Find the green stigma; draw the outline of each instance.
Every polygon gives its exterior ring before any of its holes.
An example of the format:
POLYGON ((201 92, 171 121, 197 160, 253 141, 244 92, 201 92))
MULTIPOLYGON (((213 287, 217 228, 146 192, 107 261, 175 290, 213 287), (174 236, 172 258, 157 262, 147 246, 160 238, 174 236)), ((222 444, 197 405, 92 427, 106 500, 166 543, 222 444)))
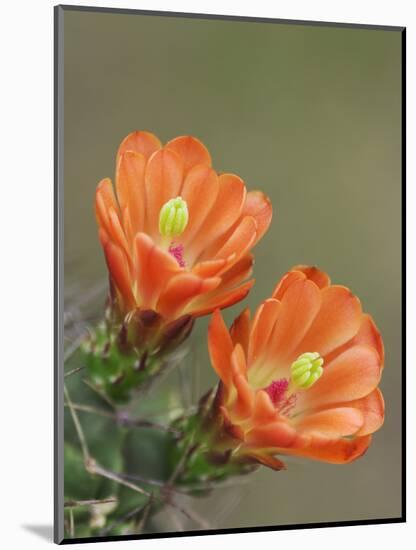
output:
POLYGON ((165 237, 172 237, 181 235, 184 231, 188 223, 189 217, 187 203, 179 196, 169 200, 161 208, 159 216, 159 230, 161 235, 165 237))
POLYGON ((322 366, 324 361, 318 352, 308 352, 300 355, 291 365, 291 381, 293 385, 299 389, 308 389, 322 376, 323 372, 322 366))

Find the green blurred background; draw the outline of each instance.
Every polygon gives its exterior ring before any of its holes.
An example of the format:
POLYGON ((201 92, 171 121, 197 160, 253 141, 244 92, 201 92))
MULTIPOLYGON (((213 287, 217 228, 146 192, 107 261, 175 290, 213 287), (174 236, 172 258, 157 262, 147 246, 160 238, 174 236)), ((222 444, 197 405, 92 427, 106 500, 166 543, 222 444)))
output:
MULTIPOLYGON (((386 421, 366 456, 351 465, 340 466, 290 459, 287 471, 276 473, 262 468, 221 507, 218 494, 198 504, 218 528, 398 517, 401 513, 401 50, 401 32, 282 24, 65 11, 64 23, 65 63, 64 75, 65 305, 71 307, 74 296, 80 303, 98 281, 105 281, 97 300, 99 313, 104 297, 106 270, 97 238, 93 207, 95 185, 101 178, 114 175, 114 156, 120 140, 133 129, 152 130, 163 142, 178 135, 191 134, 201 139, 211 152, 216 170, 239 173, 249 188, 260 188, 271 197, 275 211, 271 229, 256 249, 255 286, 247 300, 225 312, 228 322, 247 304, 253 308, 270 294, 278 278, 295 263, 313 263, 328 271, 334 282, 348 285, 361 299, 365 310, 372 313, 382 333, 386 349, 386 367, 381 385, 386 401, 386 421)), ((199 321, 192 336, 196 381, 198 394, 216 381, 207 358, 206 335, 207 319, 199 321)))

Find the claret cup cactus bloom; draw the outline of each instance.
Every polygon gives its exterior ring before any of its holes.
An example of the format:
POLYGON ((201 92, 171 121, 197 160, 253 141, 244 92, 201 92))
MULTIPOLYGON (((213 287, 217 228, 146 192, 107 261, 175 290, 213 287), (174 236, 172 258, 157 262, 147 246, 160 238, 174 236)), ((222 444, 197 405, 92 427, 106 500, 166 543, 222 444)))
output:
POLYGON ((218 309, 213 315, 209 330, 209 349, 212 364, 221 380, 216 402, 217 414, 222 417, 223 429, 234 438, 233 455, 246 456, 275 469, 282 469, 284 465, 276 455, 294 455, 332 463, 348 463, 363 455, 370 445, 372 434, 382 425, 384 417, 383 397, 378 387, 382 373, 384 356, 382 339, 371 317, 362 312, 360 301, 345 287, 331 284, 327 275, 314 267, 298 266, 284 276, 276 287, 271 297, 260 305, 251 321, 247 309, 237 318, 229 332, 218 309))
POLYGON ((247 191, 244 181, 235 174, 215 172, 207 148, 193 136, 180 136, 163 145, 152 133, 140 131, 129 134, 118 147, 114 185, 107 177, 98 184, 94 198, 99 237, 109 274, 109 289, 106 313, 96 327, 90 327, 75 346, 68 347, 65 374, 65 480, 65 496, 69 508, 68 525, 71 538, 74 534, 74 508, 89 506, 88 528, 95 537, 97 532, 112 536, 121 533, 151 532, 153 523, 145 523, 166 506, 176 507, 187 518, 206 524, 177 498, 182 494, 203 498, 232 477, 249 475, 263 465, 278 471, 285 468, 284 457, 292 456, 345 465, 363 456, 384 420, 384 401, 379 387, 384 363, 383 341, 374 322, 348 288, 332 284, 327 274, 314 267, 300 265, 285 273, 270 297, 262 302, 252 317, 246 308, 228 329, 220 311, 244 299, 252 287, 253 248, 271 225, 272 209, 269 199, 261 191, 247 191), (188 399, 198 385, 192 378, 198 358, 183 361, 189 349, 183 343, 190 334, 196 317, 211 314, 207 337, 210 361, 220 380, 196 401, 188 399), (178 380, 168 378, 156 388, 153 382, 181 362, 178 380))
POLYGON ((269 199, 259 191, 247 191, 244 181, 235 174, 219 174, 212 168, 210 154, 204 145, 194 137, 184 136, 173 139, 163 146, 153 134, 138 130, 127 136, 120 145, 117 155, 115 189, 108 177, 99 183, 96 193, 96 214, 100 238, 110 275, 112 290, 112 308, 121 324, 134 318, 141 334, 148 334, 146 341, 134 342, 137 348, 153 350, 165 344, 164 332, 187 335, 194 318, 231 305, 244 298, 255 281, 247 280, 251 273, 253 261, 250 251, 264 234, 270 224, 272 211, 269 199), (150 324, 155 330, 145 331, 150 324))

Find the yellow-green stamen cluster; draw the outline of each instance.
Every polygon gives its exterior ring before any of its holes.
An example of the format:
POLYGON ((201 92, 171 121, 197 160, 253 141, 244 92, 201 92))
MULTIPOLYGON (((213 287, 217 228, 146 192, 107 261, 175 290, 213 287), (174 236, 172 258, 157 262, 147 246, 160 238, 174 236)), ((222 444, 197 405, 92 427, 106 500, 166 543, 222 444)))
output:
POLYGON ((308 389, 322 376, 323 372, 322 366, 324 362, 322 358, 318 352, 308 352, 300 355, 291 366, 291 381, 294 386, 299 389, 308 389))
POLYGON ((159 216, 159 228, 160 234, 164 237, 169 237, 169 238, 181 235, 184 231, 188 223, 189 217, 187 205, 186 201, 179 196, 169 200, 161 208, 159 216))

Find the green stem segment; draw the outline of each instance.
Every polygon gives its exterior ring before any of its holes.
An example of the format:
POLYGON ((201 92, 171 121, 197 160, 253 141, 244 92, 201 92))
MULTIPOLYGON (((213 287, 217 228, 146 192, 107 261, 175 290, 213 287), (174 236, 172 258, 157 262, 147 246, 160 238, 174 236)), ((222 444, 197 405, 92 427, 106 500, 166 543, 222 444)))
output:
POLYGON ((111 316, 107 323, 100 324, 97 328, 81 346, 82 358, 92 382, 112 400, 121 403, 128 401, 135 391, 147 389, 151 383, 171 366, 176 363, 181 356, 180 346, 189 335, 192 329, 194 321, 188 314, 170 322, 166 322, 153 310, 137 310, 129 314, 122 322, 116 322, 111 316))
POLYGON ((218 410, 218 392, 211 391, 201 399, 198 409, 195 414, 182 417, 173 423, 173 427, 183 434, 177 441, 173 455, 173 477, 172 481, 180 485, 185 485, 189 486, 222 481, 232 476, 247 474, 256 469, 257 465, 250 460, 235 452, 241 443, 229 434, 218 410))

